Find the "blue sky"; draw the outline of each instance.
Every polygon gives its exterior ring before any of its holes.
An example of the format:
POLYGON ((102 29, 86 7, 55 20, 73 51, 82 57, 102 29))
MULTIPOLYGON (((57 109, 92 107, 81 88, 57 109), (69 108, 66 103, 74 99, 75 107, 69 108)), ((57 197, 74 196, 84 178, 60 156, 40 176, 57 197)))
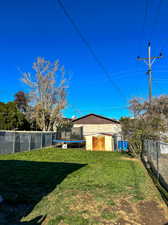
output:
POLYGON ((59 59, 60 63, 64 65, 67 72, 71 79, 69 83, 68 98, 68 106, 64 113, 68 117, 75 115, 80 116, 89 113, 95 113, 110 117, 119 118, 125 115, 131 115, 127 109, 129 99, 136 96, 147 98, 148 93, 147 78, 145 74, 146 66, 143 62, 136 62, 137 55, 143 56, 147 56, 147 46, 148 40, 151 40, 153 55, 158 55, 162 49, 165 57, 154 64, 153 69, 153 95, 167 94, 168 74, 168 28, 168 13, 167 15, 168 3, 166 0, 162 0, 160 5, 160 0, 120 0, 116 1, 110 0, 98 1, 80 0, 76 1, 72 0, 63 0, 64 4, 85 37, 90 44, 110 75, 112 80, 121 88, 122 94, 114 88, 113 83, 105 75, 96 63, 89 51, 78 35, 58 4, 57 0, 36 0, 22 1, 18 0, 12 1, 8 0, 1 2, 0 13, 0 101, 9 101, 13 100, 13 95, 20 90, 28 91, 20 80, 21 76, 18 67, 23 71, 31 71, 32 64, 39 55, 51 61, 59 59), (145 5, 148 1, 148 11, 145 19, 145 5))

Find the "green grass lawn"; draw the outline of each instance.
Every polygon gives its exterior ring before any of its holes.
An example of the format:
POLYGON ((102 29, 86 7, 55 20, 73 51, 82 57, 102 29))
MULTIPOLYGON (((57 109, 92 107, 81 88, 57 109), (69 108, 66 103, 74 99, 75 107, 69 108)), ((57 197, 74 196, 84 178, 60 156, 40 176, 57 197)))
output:
POLYGON ((122 224, 121 221, 131 222, 133 219, 133 224, 141 224, 140 222, 144 218, 145 212, 141 212, 146 203, 154 205, 155 214, 160 213, 164 216, 163 204, 159 195, 146 171, 138 160, 134 160, 130 158, 125 154, 108 152, 87 152, 79 149, 73 150, 70 149, 66 150, 51 148, 53 149, 35 150, 30 152, 5 155, 0 155, 0 195, 4 196, 8 204, 1 208, 0 220, 4 220, 2 225, 9 224, 18 224, 67 225, 122 224), (15 210, 7 210, 12 206, 15 210), (128 214, 131 215, 129 219, 128 214))

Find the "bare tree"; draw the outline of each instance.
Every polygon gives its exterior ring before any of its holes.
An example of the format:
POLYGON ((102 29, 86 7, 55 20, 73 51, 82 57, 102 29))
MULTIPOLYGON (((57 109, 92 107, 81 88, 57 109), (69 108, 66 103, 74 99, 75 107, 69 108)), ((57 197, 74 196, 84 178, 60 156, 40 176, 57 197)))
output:
POLYGON ((121 118, 120 120, 124 137, 129 141, 129 147, 132 154, 132 155, 137 156, 136 157, 140 155, 142 148, 142 144, 144 139, 153 139, 157 140, 168 141, 168 97, 167 95, 163 95, 158 97, 153 98, 151 104, 149 102, 142 99, 135 98, 130 101, 130 109, 134 114, 134 118, 127 118, 129 117, 121 118))
POLYGON ((45 131, 49 131, 54 129, 60 122, 62 120, 62 116, 61 111, 65 108, 66 104, 67 88, 67 80, 64 75, 65 75, 64 67, 61 67, 58 61, 52 63, 44 58, 38 57, 35 63, 34 61, 32 69, 36 72, 33 75, 29 73, 24 73, 22 76, 22 81, 30 87, 29 97, 31 101, 31 105, 33 105, 32 117, 36 120, 37 125, 39 126, 41 130, 45 131))

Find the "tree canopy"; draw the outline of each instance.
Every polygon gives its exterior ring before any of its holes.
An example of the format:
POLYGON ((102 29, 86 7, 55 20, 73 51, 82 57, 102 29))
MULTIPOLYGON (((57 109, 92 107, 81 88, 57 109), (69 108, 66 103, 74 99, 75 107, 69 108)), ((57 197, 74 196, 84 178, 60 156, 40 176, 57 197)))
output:
POLYGON ((25 113, 27 110, 29 100, 27 95, 22 91, 18 91, 15 95, 14 98, 15 96, 14 102, 17 106, 17 107, 19 110, 20 111, 25 113))
POLYGON ((61 111, 65 108, 66 104, 67 88, 67 80, 64 75, 65 75, 64 67, 61 67, 58 61, 52 63, 44 58, 39 57, 33 64, 34 74, 26 73, 23 74, 22 81, 29 87, 30 91, 28 94, 32 107, 30 112, 31 118, 35 120, 39 128, 44 131, 48 131, 52 130, 59 125, 63 118, 62 117, 61 111))
POLYGON ((165 135, 168 130, 168 97, 167 95, 163 95, 158 97, 153 98, 151 104, 149 104, 149 102, 142 99, 135 98, 130 101, 130 105, 129 107, 132 112, 133 112, 134 116, 134 118, 124 117, 120 119, 120 120, 122 127, 124 137, 128 140, 130 144, 130 148, 135 155, 139 154, 141 151, 142 147, 142 143, 144 139, 151 139, 167 141, 167 135, 165 135))
POLYGON ((13 102, 9 102, 5 104, 5 103, 0 102, 0 129, 3 130, 25 130, 30 129, 28 121, 26 119, 24 114, 18 110, 18 109, 15 103, 13 102))

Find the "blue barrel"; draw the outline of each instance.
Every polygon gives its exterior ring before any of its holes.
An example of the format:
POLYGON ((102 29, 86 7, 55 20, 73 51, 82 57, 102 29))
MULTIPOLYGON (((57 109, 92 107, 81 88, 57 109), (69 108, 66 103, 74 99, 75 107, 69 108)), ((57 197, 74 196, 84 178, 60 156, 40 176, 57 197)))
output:
POLYGON ((118 141, 118 149, 122 151, 127 151, 128 149, 128 141, 118 141))

